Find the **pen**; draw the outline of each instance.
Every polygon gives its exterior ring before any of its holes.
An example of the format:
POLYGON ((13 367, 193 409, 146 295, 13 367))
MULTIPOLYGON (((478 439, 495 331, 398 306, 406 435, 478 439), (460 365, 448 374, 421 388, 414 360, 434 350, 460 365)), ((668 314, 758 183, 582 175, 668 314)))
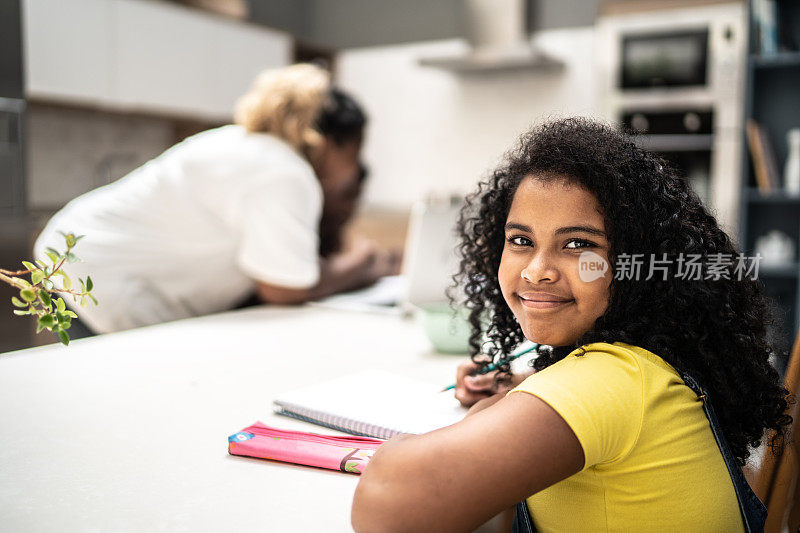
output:
MULTIPOLYGON (((474 376, 486 374, 495 370, 501 365, 512 361, 539 348, 539 344, 534 343, 533 345, 521 351, 511 354, 506 358, 502 359, 497 363, 493 363, 482 368, 476 372, 470 375, 474 376)), ((456 385, 455 383, 441 390, 441 392, 444 392, 455 389, 456 385)))

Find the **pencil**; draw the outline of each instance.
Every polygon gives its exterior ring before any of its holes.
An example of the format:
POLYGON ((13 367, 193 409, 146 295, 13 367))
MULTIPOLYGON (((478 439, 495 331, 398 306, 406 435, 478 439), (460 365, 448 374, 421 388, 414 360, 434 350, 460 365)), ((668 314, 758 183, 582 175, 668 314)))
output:
MULTIPOLYGON (((540 345, 535 343, 533 345, 521 351, 512 354, 496 363, 491 364, 483 367, 477 371, 471 374, 472 376, 483 375, 496 370, 501 365, 509 363, 530 352, 537 349, 540 345)), ((455 389, 456 384, 451 384, 440 392, 444 392, 455 389)))

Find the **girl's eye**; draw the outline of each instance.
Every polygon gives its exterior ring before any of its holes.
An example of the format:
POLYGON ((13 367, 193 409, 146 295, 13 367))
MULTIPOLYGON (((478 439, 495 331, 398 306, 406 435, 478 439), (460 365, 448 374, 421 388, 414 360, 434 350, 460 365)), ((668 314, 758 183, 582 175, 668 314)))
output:
POLYGON ((511 244, 517 246, 527 246, 533 243, 528 238, 520 236, 507 237, 507 241, 511 244))
POLYGON ((566 248, 575 249, 588 248, 597 246, 593 243, 582 239, 573 239, 567 242, 566 248))

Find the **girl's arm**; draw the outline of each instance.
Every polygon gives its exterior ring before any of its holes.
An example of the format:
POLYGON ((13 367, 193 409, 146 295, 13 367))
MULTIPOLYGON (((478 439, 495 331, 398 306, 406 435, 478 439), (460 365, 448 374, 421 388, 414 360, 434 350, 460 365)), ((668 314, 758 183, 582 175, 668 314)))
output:
POLYGON ((441 531, 470 531, 529 496, 578 472, 583 467, 584 457, 579 441, 564 420, 542 400, 529 394, 515 392, 497 401, 486 400, 491 405, 456 424, 424 435, 406 436, 389 440, 378 449, 357 486, 352 509, 352 523, 355 531, 374 533, 434 530, 441 531))

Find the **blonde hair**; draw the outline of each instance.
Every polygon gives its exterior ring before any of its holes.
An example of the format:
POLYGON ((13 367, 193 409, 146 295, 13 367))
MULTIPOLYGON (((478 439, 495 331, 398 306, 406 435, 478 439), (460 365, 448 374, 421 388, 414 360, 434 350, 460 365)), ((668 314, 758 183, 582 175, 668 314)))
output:
POLYGON ((322 145, 324 138, 314 127, 325 101, 330 85, 330 76, 324 69, 310 64, 297 64, 282 68, 266 70, 258 75, 249 91, 236 102, 233 121, 251 133, 258 132, 270 133, 282 139, 310 158, 322 145))

